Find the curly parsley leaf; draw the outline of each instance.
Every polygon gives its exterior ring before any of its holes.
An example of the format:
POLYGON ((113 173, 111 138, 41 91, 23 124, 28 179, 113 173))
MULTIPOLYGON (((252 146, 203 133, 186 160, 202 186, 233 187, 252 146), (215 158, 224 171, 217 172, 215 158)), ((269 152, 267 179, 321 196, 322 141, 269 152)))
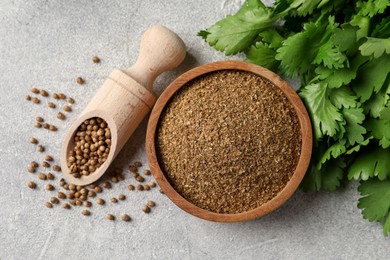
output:
MULTIPOLYGON (((375 178, 360 183, 358 190, 362 196, 359 200, 358 204, 358 208, 362 209, 362 214, 364 218, 370 221, 381 221, 389 214, 390 206, 390 180, 385 180, 381 181, 375 178)), ((387 228, 384 234, 387 234, 388 230, 387 228)))
POLYGON ((362 180, 365 181, 373 177, 378 177, 379 180, 383 180, 390 176, 390 149, 384 149, 379 147, 370 147, 363 152, 360 152, 348 170, 348 179, 362 180))
POLYGON ((317 140, 321 139, 325 135, 332 137, 345 130, 343 126, 345 122, 343 117, 337 108, 331 101, 329 97, 329 92, 328 88, 326 84, 322 82, 314 84, 308 85, 301 89, 300 94, 301 97, 304 101, 310 113, 313 125, 315 136, 317 140))

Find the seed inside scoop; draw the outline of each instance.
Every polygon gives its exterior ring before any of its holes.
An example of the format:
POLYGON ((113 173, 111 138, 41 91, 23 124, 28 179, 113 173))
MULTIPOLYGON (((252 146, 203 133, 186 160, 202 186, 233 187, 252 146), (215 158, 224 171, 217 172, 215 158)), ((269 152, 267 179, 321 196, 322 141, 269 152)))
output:
POLYGON ((111 132, 106 122, 101 118, 90 118, 92 119, 85 120, 78 128, 75 134, 74 141, 75 146, 68 156, 67 161, 67 165, 70 170, 72 175, 76 178, 80 178, 82 176, 87 176, 97 170, 107 159, 110 152, 111 140, 111 132))

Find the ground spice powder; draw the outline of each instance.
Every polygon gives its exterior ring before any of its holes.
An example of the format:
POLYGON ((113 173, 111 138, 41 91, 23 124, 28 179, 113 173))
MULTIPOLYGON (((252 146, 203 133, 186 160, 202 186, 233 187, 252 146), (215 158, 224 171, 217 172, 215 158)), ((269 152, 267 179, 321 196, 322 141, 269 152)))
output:
POLYGON ((285 186, 295 171, 301 152, 301 136, 298 118, 294 108, 282 91, 266 79, 252 73, 241 71, 224 70, 210 73, 192 80, 177 93, 167 105, 160 119, 156 139, 157 152, 160 165, 171 185, 185 198, 200 208, 219 213, 235 213, 246 212, 262 205, 277 195, 285 186))

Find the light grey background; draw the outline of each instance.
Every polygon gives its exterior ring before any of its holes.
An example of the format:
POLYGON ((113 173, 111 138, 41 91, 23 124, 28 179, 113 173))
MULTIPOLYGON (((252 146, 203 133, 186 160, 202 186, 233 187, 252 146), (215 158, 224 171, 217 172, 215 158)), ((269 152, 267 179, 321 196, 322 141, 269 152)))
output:
MULTIPOLYGON (((58 157, 64 132, 106 77, 115 68, 124 68, 132 64, 136 59, 140 36, 145 29, 154 24, 161 23, 178 33, 187 44, 188 56, 181 67, 160 77, 155 84, 155 89, 158 94, 177 76, 194 66, 227 58, 206 45, 196 34, 238 8, 240 1, 210 0, 144 0, 88 1, 0 0, 0 163, 0 259, 211 259, 383 259, 388 257, 389 240, 383 237, 381 225, 363 220, 356 206, 358 197, 355 185, 350 185, 340 191, 333 193, 322 192, 305 194, 299 191, 279 210, 261 219, 242 223, 213 223, 196 218, 182 211, 157 190, 143 193, 130 193, 125 189, 130 177, 102 196, 107 199, 122 192, 128 195, 128 199, 118 204, 92 208, 93 215, 87 218, 82 216, 79 208, 67 211, 57 206, 51 210, 44 208, 44 202, 51 198, 51 193, 43 190, 40 181, 38 191, 27 189, 26 184, 30 179, 37 180, 37 176, 27 173, 26 168, 31 159, 41 161, 42 157, 28 141, 30 135, 36 136, 46 145, 48 152, 58 157), (42 115, 49 121, 58 124, 55 113, 44 104, 34 105, 23 100, 33 86, 46 89, 50 92, 63 92, 76 98, 74 110, 56 134, 32 128, 35 116, 42 115), (128 212, 135 220, 130 223, 110 222, 103 217, 108 213, 120 214, 128 212), (154 199, 158 204, 150 215, 143 214, 139 208, 149 199, 154 199), (84 86, 75 85, 74 78, 80 75, 88 79, 84 86), (93 64, 90 57, 96 54, 102 58, 101 64, 93 64)), ((116 167, 125 167, 137 159, 147 164, 144 143, 146 119, 115 162, 116 167)))

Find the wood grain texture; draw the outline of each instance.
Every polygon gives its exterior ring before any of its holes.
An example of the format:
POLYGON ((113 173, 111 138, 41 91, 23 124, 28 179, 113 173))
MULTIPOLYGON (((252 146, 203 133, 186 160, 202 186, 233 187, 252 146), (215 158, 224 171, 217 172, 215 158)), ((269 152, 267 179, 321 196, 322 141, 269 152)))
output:
POLYGON ((193 215, 207 220, 219 222, 235 222, 249 220, 263 216, 271 212, 279 207, 290 198, 298 187, 304 176, 310 162, 312 149, 312 131, 310 119, 305 107, 300 98, 287 82, 271 71, 260 66, 244 62, 236 61, 221 61, 200 66, 189 71, 183 74, 170 84, 157 101, 151 113, 148 125, 146 137, 146 149, 151 170, 156 180, 165 194, 180 208, 193 215), (221 70, 240 70, 254 73, 268 80, 281 89, 292 104, 296 111, 300 124, 302 139, 301 155, 293 175, 287 184, 281 192, 271 200, 259 207, 250 211, 236 214, 221 214, 209 211, 198 207, 183 198, 171 185, 165 176, 159 164, 157 157, 155 144, 158 122, 164 108, 177 91, 192 79, 207 73, 221 70))
POLYGON ((158 75, 167 70, 175 68, 184 60, 186 53, 186 49, 182 40, 176 34, 165 27, 160 25, 155 25, 147 30, 143 35, 140 45, 140 52, 136 63, 129 70, 114 70, 107 79, 68 131, 63 142, 61 154, 61 166, 65 179, 70 183, 78 185, 87 185, 99 179, 106 171, 119 152, 143 119, 148 113, 155 103, 156 99, 151 90, 155 79, 158 75), (79 178, 74 177, 67 166, 67 158, 69 153, 74 147, 74 139, 75 133, 78 127, 83 121, 93 117, 100 117, 106 121, 111 131, 111 148, 107 160, 94 172, 86 176, 79 178))

